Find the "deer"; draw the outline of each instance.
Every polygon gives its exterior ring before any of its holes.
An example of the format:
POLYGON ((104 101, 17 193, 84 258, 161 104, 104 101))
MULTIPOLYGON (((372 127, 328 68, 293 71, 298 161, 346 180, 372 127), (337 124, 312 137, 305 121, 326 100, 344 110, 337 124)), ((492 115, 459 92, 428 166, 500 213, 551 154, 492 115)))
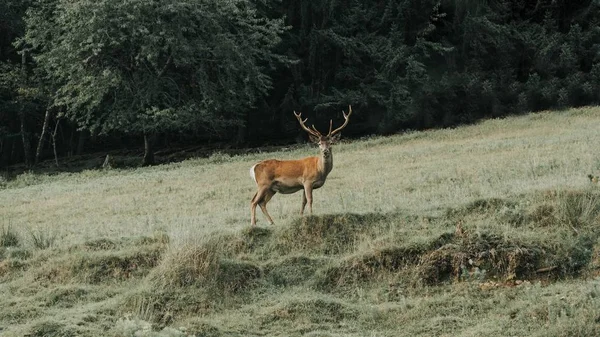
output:
POLYGON ((309 129, 305 124, 308 118, 303 120, 300 112, 294 114, 302 129, 307 132, 311 141, 319 146, 320 155, 308 157, 296 160, 284 160, 270 159, 259 162, 250 168, 250 175, 257 185, 257 191, 251 201, 251 226, 256 226, 256 207, 259 206, 270 224, 275 224, 267 210, 266 205, 276 193, 291 194, 303 189, 300 216, 303 216, 305 207, 308 203, 309 212, 312 216, 313 190, 322 187, 333 167, 333 159, 331 145, 340 140, 340 133, 348 124, 352 109, 350 105, 347 115, 342 109, 344 124, 332 131, 333 122, 331 119, 328 135, 321 134, 313 125, 309 129))

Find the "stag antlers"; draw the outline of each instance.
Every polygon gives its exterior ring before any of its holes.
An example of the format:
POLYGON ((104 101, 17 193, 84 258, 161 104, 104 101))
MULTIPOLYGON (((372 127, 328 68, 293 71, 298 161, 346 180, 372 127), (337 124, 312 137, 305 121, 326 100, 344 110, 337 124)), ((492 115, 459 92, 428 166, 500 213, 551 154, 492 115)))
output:
MULTIPOLYGON (((294 114, 302 128, 311 135, 320 139, 323 135, 315 128, 314 124, 310 126, 313 129, 306 127, 305 123, 309 118, 302 120, 301 113, 297 113, 294 110, 294 114)), ((350 104, 349 106, 349 110, 348 114, 342 110, 343 115, 345 122, 339 127, 332 131, 332 120, 330 120, 330 124, 329 133, 324 137, 332 137, 338 133, 348 125, 350 115, 352 114, 352 109, 350 104)))

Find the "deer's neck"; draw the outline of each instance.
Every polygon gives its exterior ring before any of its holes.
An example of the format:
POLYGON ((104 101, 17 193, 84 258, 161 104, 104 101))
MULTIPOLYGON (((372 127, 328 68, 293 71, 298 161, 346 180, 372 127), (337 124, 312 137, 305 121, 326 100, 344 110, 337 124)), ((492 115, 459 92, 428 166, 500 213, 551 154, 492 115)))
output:
POLYGON ((331 149, 328 154, 322 152, 318 160, 318 166, 319 170, 323 175, 325 177, 330 173, 333 167, 333 157, 331 149))

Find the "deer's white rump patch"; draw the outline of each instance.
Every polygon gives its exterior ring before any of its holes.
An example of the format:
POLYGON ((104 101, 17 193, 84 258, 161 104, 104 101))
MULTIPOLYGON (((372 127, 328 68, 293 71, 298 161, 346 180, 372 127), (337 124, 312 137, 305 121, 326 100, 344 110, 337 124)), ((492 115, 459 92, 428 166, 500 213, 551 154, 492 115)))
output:
POLYGON ((250 174, 251 178, 255 181, 256 184, 257 182, 255 174, 255 167, 259 164, 257 164, 253 165, 250 169, 250 174))

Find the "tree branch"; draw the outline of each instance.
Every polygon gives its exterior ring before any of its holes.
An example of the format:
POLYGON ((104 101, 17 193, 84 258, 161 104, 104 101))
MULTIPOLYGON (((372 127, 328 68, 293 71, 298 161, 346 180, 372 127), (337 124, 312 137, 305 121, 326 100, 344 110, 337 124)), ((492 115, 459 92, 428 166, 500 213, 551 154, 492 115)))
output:
POLYGON ((171 53, 165 63, 163 67, 157 75, 158 78, 163 77, 161 76, 165 73, 166 69, 171 62, 173 53, 171 51, 171 53))

